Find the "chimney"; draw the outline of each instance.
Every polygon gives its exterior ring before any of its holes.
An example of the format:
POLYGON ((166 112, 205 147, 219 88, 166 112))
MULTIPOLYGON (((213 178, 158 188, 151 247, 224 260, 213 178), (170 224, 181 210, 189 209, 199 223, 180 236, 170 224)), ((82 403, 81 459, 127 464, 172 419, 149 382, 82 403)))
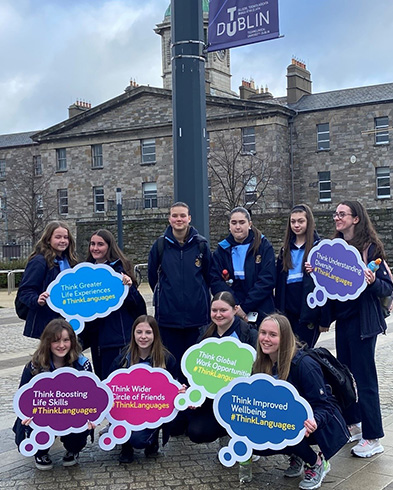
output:
POLYGON ((252 78, 250 81, 243 79, 242 84, 239 88, 240 99, 248 99, 252 96, 258 93, 258 92, 255 88, 254 80, 252 78))
POLYGON ((304 95, 309 95, 312 93, 311 86, 312 82, 310 72, 306 69, 306 65, 302 62, 293 58, 292 57, 292 62, 287 68, 287 103, 290 104, 296 103, 304 95))
POLYGON ((69 116, 69 118, 73 117, 86 111, 90 109, 92 104, 81 100, 78 100, 68 108, 69 116))

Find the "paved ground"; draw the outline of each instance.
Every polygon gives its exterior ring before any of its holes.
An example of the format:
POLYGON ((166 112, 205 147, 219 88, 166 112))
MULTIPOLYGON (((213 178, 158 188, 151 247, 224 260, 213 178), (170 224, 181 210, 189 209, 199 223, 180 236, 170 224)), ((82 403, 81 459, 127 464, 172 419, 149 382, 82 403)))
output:
MULTIPOLYGON (((33 458, 22 457, 16 449, 11 428, 15 417, 12 407, 13 395, 17 389, 22 369, 37 345, 37 341, 23 337, 23 323, 17 318, 13 309, 13 295, 8 296, 6 292, 0 292, 0 332, 2 341, 0 345, 0 488, 49 490, 68 488, 104 490, 141 489, 218 490, 240 488, 252 490, 260 489, 281 490, 298 488, 299 478, 290 480, 283 477, 286 461, 282 456, 263 458, 253 465, 253 482, 241 485, 238 481, 238 467, 225 468, 217 460, 218 443, 197 446, 184 437, 172 438, 159 456, 147 459, 142 452, 136 454, 136 461, 129 465, 119 465, 117 460, 119 448, 106 453, 99 449, 97 442, 88 445, 81 454, 80 465, 65 469, 61 464, 63 449, 58 440, 50 451, 55 465, 53 471, 41 472, 35 469, 33 458)), ((393 490, 393 394, 392 383, 393 319, 389 321, 388 335, 378 337, 377 358, 384 423, 386 435, 382 442, 385 448, 385 452, 370 459, 353 458, 350 454, 351 445, 347 445, 331 461, 332 468, 321 488, 341 490, 393 490)), ((323 335, 321 343, 334 351, 334 331, 323 335)), ((142 291, 151 309, 151 296, 149 290, 142 285, 142 291)))

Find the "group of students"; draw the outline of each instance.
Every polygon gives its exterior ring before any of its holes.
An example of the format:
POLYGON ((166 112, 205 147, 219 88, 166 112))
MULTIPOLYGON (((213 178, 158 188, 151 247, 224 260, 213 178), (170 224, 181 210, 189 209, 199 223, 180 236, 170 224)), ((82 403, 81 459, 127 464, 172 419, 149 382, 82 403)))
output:
MULTIPOLYGON (((289 477, 304 475, 299 488, 308 489, 318 488, 330 467, 328 460, 348 441, 360 441, 351 449, 354 455, 367 458, 384 450, 379 440, 383 435, 375 360, 376 336, 387 329, 378 298, 391 295, 393 286, 383 261, 377 273, 365 268, 367 287, 356 300, 347 301, 329 300, 325 306, 312 309, 307 306, 306 296, 314 288, 307 259, 309 251, 319 241, 311 208, 304 204, 296 205, 289 214, 283 246, 276 262, 272 244, 253 224, 249 212, 244 208, 235 208, 230 214, 228 235, 211 254, 206 240, 191 224, 191 214, 187 204, 178 201, 170 208, 168 228, 154 243, 148 259, 148 281, 154 293, 155 318, 146 315, 146 305, 137 288, 131 265, 118 247, 112 234, 106 230, 99 230, 91 236, 87 260, 94 263, 106 263, 123 275, 123 283, 129 286, 129 293, 122 307, 107 317, 88 323, 80 338, 83 348, 91 347, 94 371, 103 380, 115 369, 143 362, 168 369, 174 377, 186 384, 186 380, 180 369, 181 357, 188 348, 204 338, 232 336, 257 348, 253 373, 266 373, 292 383, 313 408, 314 419, 305 421, 306 438, 296 446, 284 449, 290 456, 290 465, 284 474, 289 477), (351 369, 357 383, 359 400, 343 414, 325 381, 320 366, 309 356, 299 356, 302 342, 313 348, 321 331, 327 331, 332 321, 336 321, 337 358, 351 369), (310 447, 317 443, 322 453, 317 453, 310 447)), ((59 221, 48 225, 29 260, 19 291, 19 297, 29 308, 24 335, 39 338, 48 322, 58 315, 46 305, 46 288, 61 270, 76 264, 75 243, 67 226, 59 221)), ((357 201, 343 201, 337 207, 333 217, 336 230, 335 235, 357 248, 365 260, 385 259, 384 249, 364 207, 357 201)), ((208 399, 200 408, 188 410, 182 417, 188 435, 193 442, 210 442, 226 434, 213 415, 212 404, 208 399)), ((130 441, 121 448, 120 461, 129 463, 133 458, 133 448, 144 448, 147 455, 158 451, 158 430, 147 430, 133 433, 130 441)), ((26 367, 32 374, 57 368, 55 364, 37 364, 40 358, 35 355, 31 365, 26 367)), ((58 332, 52 336, 50 351, 52 359, 58 355, 52 345, 62 341, 58 332)), ((73 365, 78 358, 70 345, 68 352, 73 352, 64 365, 73 365)), ((36 456, 36 465, 39 458, 49 459, 48 454, 36 456)), ((170 436, 166 427, 163 443, 170 436)), ((263 455, 273 454, 264 450, 263 455)))

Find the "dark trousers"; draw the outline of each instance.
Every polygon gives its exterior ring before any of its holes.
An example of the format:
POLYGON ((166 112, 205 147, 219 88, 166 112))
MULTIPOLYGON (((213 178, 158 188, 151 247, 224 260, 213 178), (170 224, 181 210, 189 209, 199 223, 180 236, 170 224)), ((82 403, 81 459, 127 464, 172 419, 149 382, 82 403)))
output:
POLYGON ((158 444, 159 427, 154 429, 145 429, 137 431, 132 431, 130 439, 124 445, 129 445, 137 449, 143 449, 155 443, 158 444))
POLYGON ((195 443, 209 443, 214 441, 220 437, 226 436, 227 434, 226 430, 218 423, 214 415, 213 408, 213 400, 209 399, 206 399, 202 406, 195 409, 191 409, 187 410, 188 423, 187 434, 191 441, 195 443))
POLYGON ((302 342, 305 342, 310 348, 314 347, 318 339, 320 334, 318 325, 313 325, 313 328, 309 328, 307 324, 299 322, 299 316, 290 313, 286 313, 287 318, 290 322, 293 332, 298 339, 302 342))
POLYGON ((360 422, 362 423, 362 431, 364 439, 376 439, 384 436, 382 424, 378 386, 377 372, 375 362, 375 358, 376 336, 362 340, 360 336, 360 329, 359 320, 356 316, 345 320, 337 320, 336 325, 336 343, 337 357, 342 363, 347 365, 353 374, 357 384, 358 394, 359 401, 343 413, 345 420, 348 425, 360 422))
MULTIPOLYGON (((90 432, 91 431, 87 430, 80 433, 72 433, 61 437, 60 439, 63 444, 66 451, 76 454, 78 453, 86 446, 87 438, 90 432)), ((49 453, 50 448, 42 450, 38 450, 35 456, 40 457, 49 453)))
POLYGON ((278 454, 295 455, 301 458, 305 462, 312 466, 316 465, 318 455, 315 452, 310 446, 311 444, 315 444, 315 441, 309 438, 304 438, 301 442, 294 446, 287 446, 281 450, 275 451, 270 449, 262 450, 253 450, 253 453, 263 456, 268 456, 278 454))
POLYGON ((124 346, 120 347, 106 348, 104 349, 100 347, 92 345, 91 348, 92 361, 95 374, 102 380, 106 379, 112 371, 111 368, 113 362, 120 353, 121 353, 124 346))

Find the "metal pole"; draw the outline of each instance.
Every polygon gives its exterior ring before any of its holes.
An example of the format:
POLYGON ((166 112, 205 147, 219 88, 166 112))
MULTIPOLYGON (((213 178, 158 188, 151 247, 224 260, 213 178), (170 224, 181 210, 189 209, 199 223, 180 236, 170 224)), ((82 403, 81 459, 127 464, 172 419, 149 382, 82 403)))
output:
POLYGON ((117 227, 118 241, 118 245, 121 250, 123 250, 123 229, 122 208, 122 197, 121 188, 117 188, 116 191, 117 216, 117 227))
POLYGON ((184 201, 190 206, 193 223, 200 233, 209 240, 208 174, 207 173, 206 123, 205 69, 203 19, 202 0, 171 0, 172 64, 172 90, 173 126, 174 184, 174 191, 175 201, 184 201))

